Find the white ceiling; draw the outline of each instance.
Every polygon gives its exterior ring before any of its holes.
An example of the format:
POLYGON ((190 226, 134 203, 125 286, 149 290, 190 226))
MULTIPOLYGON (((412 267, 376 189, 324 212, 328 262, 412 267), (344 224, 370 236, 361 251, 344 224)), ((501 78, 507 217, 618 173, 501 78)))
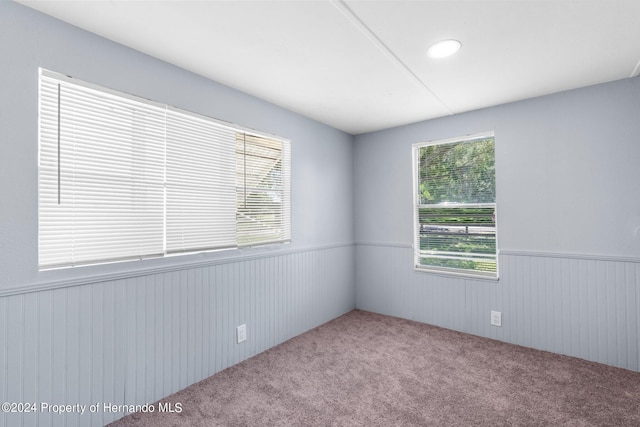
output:
POLYGON ((599 83, 637 76, 640 72, 640 0, 523 0, 357 1, 353 0, 245 1, 46 1, 18 0, 23 4, 117 42, 350 133, 357 134, 599 83), (452 57, 435 61, 425 55, 427 47, 434 42, 452 37, 462 42, 462 50, 452 57))

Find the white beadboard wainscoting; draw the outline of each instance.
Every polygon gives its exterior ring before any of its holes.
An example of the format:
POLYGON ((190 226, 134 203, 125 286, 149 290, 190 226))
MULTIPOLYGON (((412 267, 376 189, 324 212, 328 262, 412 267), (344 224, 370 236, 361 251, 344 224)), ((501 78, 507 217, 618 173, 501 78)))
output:
MULTIPOLYGON (((34 291, 27 289, 0 298, 0 367, 0 402, 79 404, 109 403, 118 405, 152 403, 226 368, 352 310, 355 306, 354 277, 354 245, 346 244, 306 250, 295 250, 257 257, 247 260, 239 259, 185 269, 176 269, 114 280, 34 291), (236 326, 246 323, 248 340, 240 344, 236 343, 236 326)), ((39 406, 37 412, 23 414, 11 413, 0 416, 0 426, 101 426, 121 417, 122 413, 105 412, 59 415, 41 411, 39 406)))
POLYGON ((502 251, 499 257, 499 281, 448 277, 413 270, 413 253, 410 245, 367 242, 359 242, 356 246, 356 308, 413 320, 520 345, 577 357, 640 372, 640 260, 568 254, 554 254, 502 251), (491 310, 502 312, 502 327, 490 326, 491 310))

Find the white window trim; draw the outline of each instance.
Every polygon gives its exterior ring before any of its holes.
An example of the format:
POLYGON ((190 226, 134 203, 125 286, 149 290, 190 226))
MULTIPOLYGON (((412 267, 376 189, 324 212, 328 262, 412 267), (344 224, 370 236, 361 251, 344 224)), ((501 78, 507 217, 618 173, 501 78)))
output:
POLYGON ((498 281, 500 272, 499 261, 500 256, 498 233, 498 216, 497 201, 491 204, 474 204, 481 208, 481 205, 491 206, 495 208, 495 214, 496 230, 495 234, 496 244, 496 272, 494 273, 451 268, 421 265, 419 260, 420 256, 420 235, 418 227, 419 221, 419 205, 418 194, 419 190, 418 185, 418 161, 420 148, 428 146, 448 144, 478 139, 493 138, 495 143, 495 133, 492 131, 486 131, 462 136, 416 143, 412 144, 412 178, 413 220, 412 224, 413 234, 413 241, 412 245, 413 253, 413 265, 414 271, 429 273, 451 277, 456 277, 476 279, 494 281, 498 281))

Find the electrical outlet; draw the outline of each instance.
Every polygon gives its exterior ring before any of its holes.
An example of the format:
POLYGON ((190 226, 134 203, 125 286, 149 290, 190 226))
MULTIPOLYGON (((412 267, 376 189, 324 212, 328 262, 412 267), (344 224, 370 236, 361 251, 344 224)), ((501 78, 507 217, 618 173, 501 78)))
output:
POLYGON ((493 311, 491 311, 491 316, 490 321, 491 325, 496 326, 501 326, 501 312, 493 311))
POLYGON ((246 341, 247 337, 246 324, 243 324, 237 327, 237 343, 240 343, 246 341))

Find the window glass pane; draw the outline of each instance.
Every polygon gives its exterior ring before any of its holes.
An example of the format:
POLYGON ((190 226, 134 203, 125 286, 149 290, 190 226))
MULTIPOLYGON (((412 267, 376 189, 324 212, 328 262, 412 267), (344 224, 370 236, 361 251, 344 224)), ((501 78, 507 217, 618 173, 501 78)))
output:
POLYGON ((276 242, 282 242, 290 240, 289 229, 290 216, 289 183, 290 166, 287 142, 238 132, 236 136, 237 170, 236 178, 237 192, 237 236, 239 245, 252 245, 276 242))
POLYGON ((447 209, 429 208, 419 208, 419 229, 420 265, 466 269, 490 272, 496 272, 496 232, 494 210, 493 206, 488 208, 451 208, 447 209))
POLYGON ((416 236, 416 266, 439 271, 461 272, 497 277, 497 255, 495 209, 495 158, 493 137, 484 136, 459 141, 418 145, 415 150, 416 162, 416 236))
POLYGON ((456 203, 491 203, 495 201, 495 167, 494 144, 493 138, 437 145, 431 145, 420 148, 419 171, 419 188, 420 204, 456 203))

